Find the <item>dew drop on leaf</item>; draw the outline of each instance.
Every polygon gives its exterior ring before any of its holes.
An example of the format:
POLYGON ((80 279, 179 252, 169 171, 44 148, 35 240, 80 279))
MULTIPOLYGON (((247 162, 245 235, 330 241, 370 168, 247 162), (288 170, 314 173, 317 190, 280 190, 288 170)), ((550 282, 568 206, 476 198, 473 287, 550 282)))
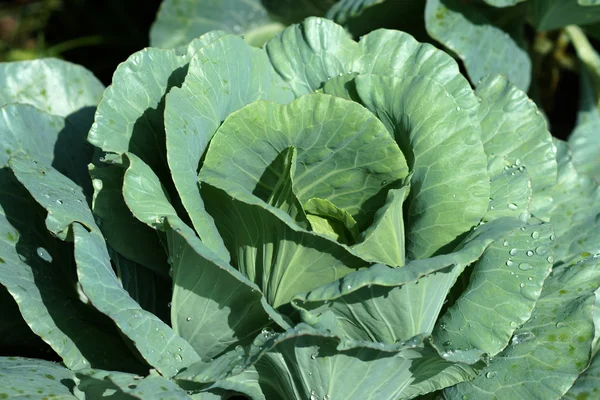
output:
POLYGON ((516 345, 527 342, 532 340, 536 337, 535 336, 532 332, 526 331, 514 335, 511 341, 511 345, 516 345))
POLYGON ((47 250, 41 247, 38 247, 36 251, 37 255, 43 260, 49 263, 51 263, 53 259, 52 257, 47 250))
POLYGON ((534 267, 530 264, 526 263, 520 263, 518 267, 520 270, 525 271, 532 269, 534 267))
POLYGON ((546 246, 539 246, 535 249, 535 253, 538 255, 544 256, 550 252, 550 248, 546 246))

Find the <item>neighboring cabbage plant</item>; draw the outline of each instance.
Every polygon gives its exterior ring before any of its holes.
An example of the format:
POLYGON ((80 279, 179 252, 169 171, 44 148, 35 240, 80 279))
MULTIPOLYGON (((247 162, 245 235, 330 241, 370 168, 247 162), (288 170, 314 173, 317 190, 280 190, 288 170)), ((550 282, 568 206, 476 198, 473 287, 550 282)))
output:
MULTIPOLYGON (((598 336, 595 292, 600 286, 598 182, 574 169, 568 144, 553 140, 540 113, 526 94, 500 76, 485 77, 474 92, 451 56, 400 31, 377 30, 354 42, 341 26, 317 17, 284 29, 261 48, 251 47, 240 37, 213 30, 178 51, 149 48, 134 54, 117 69, 99 104, 87 139, 97 150, 94 156, 79 138, 89 120, 71 128, 69 116, 88 103, 79 98, 94 80, 77 78, 58 61, 47 61, 64 79, 53 86, 49 102, 4 105, 0 128, 3 172, 0 281, 20 308, 13 324, 26 324, 61 358, 63 365, 27 358, 0 358, 0 397, 41 394, 80 398, 227 399, 234 396, 256 399, 404 399, 441 396, 448 399, 559 398, 573 388, 573 397, 597 389, 588 377, 592 377, 598 336), (79 105, 58 116, 40 110, 65 98, 79 105), (88 169, 78 161, 87 154, 88 169)), ((29 102, 16 87, 4 102, 29 102)), ((9 63, 3 66, 5 77, 18 76, 9 63)))

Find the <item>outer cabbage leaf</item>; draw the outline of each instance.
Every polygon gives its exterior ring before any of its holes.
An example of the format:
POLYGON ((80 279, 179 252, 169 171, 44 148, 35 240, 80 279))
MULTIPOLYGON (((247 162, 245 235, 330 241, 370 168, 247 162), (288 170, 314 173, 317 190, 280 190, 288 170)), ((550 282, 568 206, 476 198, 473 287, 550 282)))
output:
POLYGON ((565 265, 555 268, 545 283, 542 293, 529 320, 515 331, 510 346, 493 359, 485 370, 474 380, 460 384, 445 390, 444 397, 450 399, 530 398, 533 393, 540 398, 560 398, 567 392, 581 372, 587 367, 590 358, 595 329, 592 319, 594 310, 595 297, 594 293, 600 285, 600 271, 597 259, 590 258, 574 265, 565 265))
POLYGON ((156 400, 189 400, 190 396, 174 382, 162 376, 153 369, 147 377, 111 371, 95 370, 82 370, 76 372, 76 377, 80 382, 76 389, 85 393, 86 398, 91 399, 118 396, 125 399, 156 400))
POLYGON ((43 360, 12 357, 0 357, 0 398, 6 399, 43 398, 58 398, 66 400, 80 400, 84 398, 80 392, 74 393, 73 389, 76 385, 78 381, 74 373, 61 365, 43 360))
POLYGON ((549 273, 553 261, 551 236, 553 232, 549 224, 544 223, 538 224, 530 223, 505 233, 502 238, 490 245, 478 260, 473 264, 469 283, 462 294, 438 321, 433 337, 447 352, 456 349, 478 349, 493 357, 506 347, 515 329, 529 319, 539 297, 545 280, 549 273))
POLYGON ((77 192, 74 183, 51 167, 35 164, 34 160, 23 157, 13 157, 9 163, 17 178, 28 190, 38 203, 48 211, 46 226, 54 235, 63 240, 70 238, 74 241, 78 280, 84 293, 94 306, 113 320, 124 335, 131 339, 144 359, 166 376, 173 376, 182 368, 198 360, 199 356, 185 340, 178 336, 164 323, 154 315, 142 309, 128 294, 120 284, 112 269, 106 245, 82 194, 77 192))
MULTIPOLYGON (((531 61, 527 52, 520 44, 520 40, 510 35, 506 30, 515 30, 512 26, 497 27, 488 17, 490 10, 479 10, 475 4, 469 4, 454 0, 428 0, 425 12, 425 21, 428 33, 435 39, 454 52, 462 59, 472 82, 477 83, 484 77, 490 74, 505 74, 509 80, 522 90, 527 91, 531 77, 531 61)), ((524 21, 520 20, 512 23, 521 26, 524 21)))
POLYGON ((92 156, 92 148, 85 140, 86 132, 92 122, 90 117, 86 128, 72 123, 70 119, 55 115, 48 114, 31 105, 21 104, 8 104, 0 108, 0 128, 3 149, 0 155, 0 165, 6 165, 10 156, 22 152, 35 156, 40 163, 53 166, 62 173, 67 175, 79 185, 87 194, 92 191, 86 167, 92 156))
POLYGON ((283 29, 284 25, 271 16, 262 0, 246 0, 241 2, 237 0, 229 0, 216 2, 210 1, 168 0, 162 2, 156 19, 151 28, 150 35, 151 46, 165 48, 176 48, 184 45, 194 38, 214 30, 220 30, 230 33, 244 35, 248 43, 260 46, 269 38, 283 29))
MULTIPOLYGON (((119 66, 115 72, 112 85, 108 87, 97 110, 94 124, 88 135, 89 142, 109 153, 108 159, 119 164, 119 156, 129 151, 135 154, 151 166, 161 178, 161 181, 171 189, 173 185, 167 165, 164 112, 166 94, 172 88, 181 85, 187 73, 189 61, 196 51, 223 36, 223 32, 215 31, 194 40, 188 44, 182 55, 173 50, 166 50, 149 48, 135 53, 119 66)), ((129 259, 158 271, 165 270, 164 256, 159 256, 161 247, 155 244, 153 252, 157 257, 149 261, 149 256, 139 248, 140 239, 155 237, 156 233, 149 230, 138 223, 126 210, 121 193, 119 193, 116 174, 125 172, 114 168, 108 171, 102 170, 98 167, 91 170, 96 188, 94 210, 105 223, 102 228, 110 245, 129 259), (108 211, 114 209, 114 213, 108 211)), ((211 235, 209 220, 201 238, 214 248, 224 249, 218 236, 211 235)), ((156 239, 150 239, 150 243, 156 243, 156 239)))
POLYGON ((210 363, 197 363, 176 377, 201 383, 215 381, 211 388, 224 388, 237 390, 258 399, 265 398, 320 398, 409 399, 421 393, 426 385, 429 392, 466 379, 474 368, 468 363, 458 363, 446 360, 430 347, 422 344, 422 338, 387 346, 370 343, 344 341, 329 334, 301 324, 285 333, 259 336, 252 347, 246 350, 239 348, 210 363), (258 387, 245 384, 249 380, 258 381, 258 387))
POLYGON ((63 117, 67 117, 86 107, 94 107, 98 104, 104 90, 104 86, 91 72, 80 66, 60 60, 48 58, 44 59, 20 62, 0 63, 0 106, 9 103, 20 103, 29 104, 48 113, 63 117))
POLYGON ((200 165, 200 161, 213 135, 221 123, 228 115, 249 103, 262 99, 283 103, 291 102, 292 96, 288 87, 276 76, 263 51, 249 47, 240 38, 227 35, 198 51, 192 60, 183 87, 172 90, 167 97, 165 113, 165 127, 167 134, 167 155, 172 177, 180 197, 197 233, 206 245, 225 261, 229 261, 229 255, 222 242, 210 215, 204 209, 203 200, 199 193, 197 175, 200 165))
POLYGON ((537 227, 535 240, 531 236, 531 230, 520 230, 526 226, 516 219, 501 219, 479 227, 456 252, 424 260, 412 261, 402 268, 392 269, 382 266, 376 266, 348 275, 339 281, 320 287, 307 294, 295 297, 293 303, 302 313, 303 320, 321 329, 327 329, 342 337, 390 344, 405 341, 418 334, 431 334, 437 320, 438 326, 433 335, 436 345, 450 356, 459 351, 478 349, 482 352, 495 354, 505 347, 516 326, 514 320, 524 321, 528 319, 547 272, 548 261, 545 256, 525 254, 527 248, 549 241, 548 235, 540 236, 548 227, 537 227), (457 277, 472 263, 471 288, 449 308, 442 319, 438 320, 439 314, 451 288, 455 284, 457 277), (495 289, 502 294, 514 292, 519 294, 519 301, 513 301, 514 295, 506 294, 507 300, 503 306, 497 306, 498 297, 493 298, 493 305, 488 304, 487 294, 495 289), (498 322, 494 330, 489 329, 495 323, 489 319, 490 312, 476 309, 494 306, 498 322), (511 249, 515 256, 504 256, 510 250, 504 245, 509 240, 516 246, 511 249), (505 276, 489 281, 485 281, 494 271, 505 276), (521 256, 524 260, 520 270, 518 260, 521 256), (464 322, 463 315, 474 320, 464 322), (507 261, 514 268, 507 268, 507 261))
POLYGON ((462 109, 472 111, 477 107, 477 100, 468 82, 460 73, 456 62, 447 54, 428 44, 419 43, 411 36, 403 32, 380 29, 363 36, 358 43, 354 42, 342 28, 330 21, 319 18, 308 18, 303 23, 290 27, 267 43, 265 48, 276 71, 289 84, 296 95, 306 94, 318 89, 330 79, 349 73, 359 73, 401 77, 421 74, 439 82, 455 99, 462 109))
POLYGON ((600 237, 600 219, 597 205, 600 201, 600 189, 597 182, 585 174, 579 173, 574 166, 568 145, 564 142, 556 140, 558 168, 558 177, 556 185, 552 188, 551 195, 553 200, 544 212, 549 216, 555 232, 556 240, 554 247, 554 257, 556 263, 571 263, 587 257, 591 254, 600 253, 600 242, 594 239, 600 237))
MULTIPOLYGON (((570 389, 562 398, 566 400, 570 400, 593 399, 600 391, 600 358, 597 354, 592 360, 590 365, 587 368, 577 379, 570 389)), ((593 312, 597 315, 597 309, 593 312)))
POLYGON ((488 158, 488 170, 492 178, 492 191, 499 192, 495 185, 503 185, 503 180, 494 180, 509 172, 511 188, 500 197, 491 195, 497 211, 492 214, 498 215, 498 209, 502 209, 515 216, 529 212, 540 218, 548 219, 549 215, 543 211, 551 202, 550 189, 555 185, 557 174, 556 150, 543 118, 535 105, 524 93, 501 76, 486 77, 475 90, 481 101, 477 117, 481 126, 483 145, 488 158), (519 179, 525 171, 529 179, 519 179), (523 200, 519 202, 519 197, 524 196, 523 200), (512 192, 519 190, 520 194, 512 192), (525 181, 519 184, 518 180, 525 181))
MULTIPOLYGON (((80 132, 61 117, 47 114, 30 105, 22 104, 10 104, 0 108, 0 179, 2 190, 0 197, 0 280, 18 304, 21 314, 31 329, 55 351, 69 368, 103 367, 108 368, 139 368, 138 364, 129 360, 122 362, 121 357, 129 352, 109 320, 82 302, 78 294, 74 263, 72 257, 72 246, 58 242, 48 233, 43 223, 45 212, 21 185, 13 173, 7 167, 9 156, 25 153, 37 158, 36 163, 30 162, 32 168, 41 171, 52 164, 60 168, 85 187, 82 171, 85 167, 85 157, 87 150, 82 141, 68 140, 80 132), (64 156, 72 152, 79 153, 74 160, 64 156)), ((72 183, 72 191, 77 193, 82 204, 86 202, 81 187, 72 183)))
POLYGON ((479 223, 487 208, 490 188, 480 131, 471 122, 469 116, 438 82, 423 76, 409 77, 402 79, 370 75, 359 75, 355 79, 358 96, 366 107, 379 117, 393 135, 406 157, 412 173, 410 180, 411 189, 405 204, 406 253, 408 259, 426 258, 438 252, 479 223), (408 96, 418 92, 420 96, 408 96))
POLYGON ((283 328, 290 327, 266 302, 262 294, 254 284, 211 251, 198 239, 192 229, 182 222, 166 197, 157 178, 149 167, 134 155, 128 154, 130 166, 125 175, 124 192, 125 200, 137 218, 149 225, 168 232, 169 248, 174 286, 171 307, 171 319, 174 330, 188 341, 201 357, 212 358, 230 346, 240 343, 245 344, 255 336, 248 337, 273 321, 283 328), (227 289, 217 290, 222 287, 227 289))
POLYGON ((106 240, 116 252, 163 276, 167 275, 168 266, 167 257, 159 236, 156 231, 148 229, 144 224, 133 217, 123 200, 123 167, 116 165, 101 167, 90 165, 89 170, 94 187, 94 191, 92 207, 94 211, 95 220, 101 229, 106 240))

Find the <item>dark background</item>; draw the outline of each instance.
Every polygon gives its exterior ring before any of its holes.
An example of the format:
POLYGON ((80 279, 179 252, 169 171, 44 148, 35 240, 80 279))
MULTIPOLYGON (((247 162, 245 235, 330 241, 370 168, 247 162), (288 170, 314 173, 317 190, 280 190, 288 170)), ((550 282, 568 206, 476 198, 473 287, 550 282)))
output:
POLYGON ((116 66, 134 52, 148 46, 148 34, 152 23, 156 16, 161 0, 0 0, 0 61, 13 61, 48 56, 60 57, 72 62, 83 65, 90 70, 105 84, 109 84, 116 66))

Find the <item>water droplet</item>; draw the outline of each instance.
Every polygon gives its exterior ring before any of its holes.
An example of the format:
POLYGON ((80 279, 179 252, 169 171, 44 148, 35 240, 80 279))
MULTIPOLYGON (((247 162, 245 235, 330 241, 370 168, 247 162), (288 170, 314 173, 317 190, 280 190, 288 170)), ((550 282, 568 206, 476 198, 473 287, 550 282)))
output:
POLYGON ((525 271, 532 269, 534 267, 530 264, 526 263, 520 263, 518 267, 520 270, 525 271))
POLYGON ((328 395, 324 395, 323 398, 323 400, 330 400, 330 396, 328 395))
POLYGON ((322 24, 322 20, 319 18, 317 18, 316 23, 317 25, 321 25, 322 24))
POLYGON ((528 280, 531 281, 533 280, 533 277, 528 277, 528 280))
POLYGON ((174 356, 176 360, 180 362, 183 361, 183 358, 181 354, 175 354, 175 356, 174 356))
POLYGON ((519 207, 514 203, 510 203, 509 205, 508 203, 508 208, 512 210, 515 210, 519 207))
POLYGON ((533 340, 535 336, 532 332, 526 331, 525 332, 521 332, 516 334, 512 337, 511 343, 513 346, 533 340))
POLYGON ((555 234, 551 234, 550 236, 550 240, 553 241, 555 240, 555 234))
POLYGON ((52 257, 47 250, 41 247, 38 247, 36 251, 37 255, 43 260, 49 263, 51 263, 53 259, 52 257))
POLYGON ((62 205, 63 203, 63 201, 59 199, 57 199, 56 202, 58 205, 62 205))
POLYGON ((314 353, 312 354, 310 355, 312 356, 310 356, 312 360, 315 360, 316 359, 318 354, 314 353))
POLYGON ((510 250, 509 253, 511 256, 515 256, 517 254, 518 250, 515 248, 514 248, 510 250))
POLYGON ((513 328, 517 328, 519 326, 517 322, 513 321, 512 322, 511 320, 510 325, 513 328))
POLYGON ((507 247, 509 245, 508 241, 504 241, 503 246, 507 247))
POLYGON ((531 237, 534 239, 538 239, 540 236, 539 232, 535 231, 533 233, 532 231, 531 237))
POLYGON ((171 308, 172 306, 172 302, 169 302, 167 306, 169 307, 167 308, 171 308))
POLYGON ((535 249, 535 253, 538 255, 543 256, 549 253, 550 252, 550 248, 546 246, 539 246, 535 249))
POLYGON ((456 108, 456 111, 460 111, 461 109, 458 105, 456 108))
POLYGON ((516 159, 515 164, 517 167, 521 165, 521 161, 520 159, 516 159))
POLYGON ((525 284, 524 283, 520 283, 519 287, 520 285, 520 288, 524 288, 525 286, 525 284))
POLYGON ((523 231, 526 231, 526 227, 524 226, 520 228, 522 232, 523 231))
POLYGON ((506 261, 506 265, 510 267, 511 266, 514 264, 512 260, 511 261, 510 259, 506 261))
POLYGON ((452 342, 450 341, 446 341, 442 344, 445 346, 451 346, 452 344, 452 342))
POLYGON ((534 255, 534 252, 532 250, 528 250, 526 253, 526 255, 530 257, 534 255))
POLYGON ((315 390, 311 391, 310 400, 319 400, 319 397, 317 396, 315 391, 313 391, 315 390))
POLYGON ((347 289, 349 290, 352 289, 352 285, 347 285, 347 289))
POLYGON ((46 199, 50 199, 50 195, 46 194, 44 194, 44 196, 46 199))
POLYGON ((553 264, 554 262, 554 258, 553 256, 549 256, 548 255, 547 260, 550 264, 553 264))
POLYGON ((486 378, 490 379, 494 377, 495 376, 495 372, 489 371, 485 374, 486 378))
POLYGON ((441 323, 440 326, 440 327, 442 330, 446 330, 447 327, 445 323, 441 323))
POLYGON ((384 180, 381 182, 381 186, 384 186, 388 184, 388 181, 386 180, 384 180))
POLYGON ((193 317, 189 316, 186 318, 186 322, 187 320, 188 322, 192 320, 192 318, 193 317))

